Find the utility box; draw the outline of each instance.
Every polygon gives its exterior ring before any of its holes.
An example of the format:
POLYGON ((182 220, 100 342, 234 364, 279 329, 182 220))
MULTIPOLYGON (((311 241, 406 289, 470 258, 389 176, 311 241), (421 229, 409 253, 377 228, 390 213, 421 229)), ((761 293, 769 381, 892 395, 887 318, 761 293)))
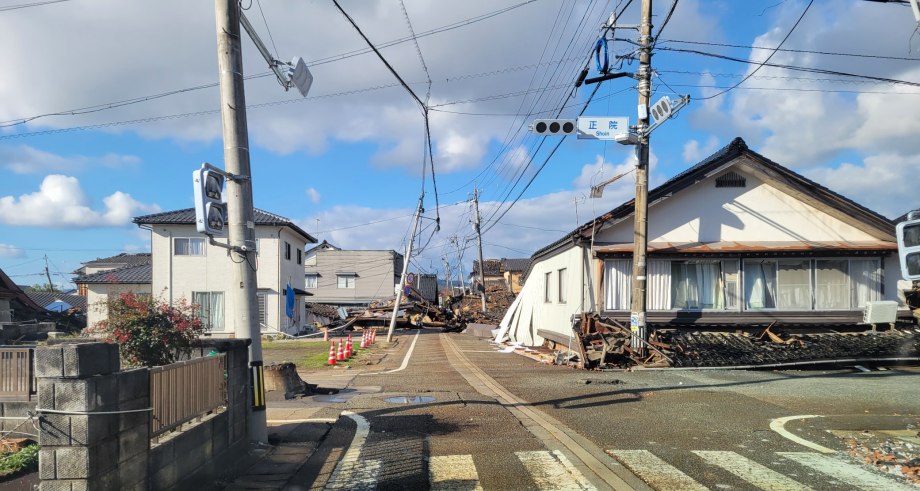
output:
POLYGON ((863 324, 894 324, 897 317, 898 303, 895 301, 871 301, 866 304, 864 311, 863 324))

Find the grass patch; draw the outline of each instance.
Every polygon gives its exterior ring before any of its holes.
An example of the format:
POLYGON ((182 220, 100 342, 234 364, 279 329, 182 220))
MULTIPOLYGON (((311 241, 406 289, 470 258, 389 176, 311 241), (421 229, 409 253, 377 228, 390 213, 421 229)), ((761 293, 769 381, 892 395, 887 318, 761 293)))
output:
POLYGON ((31 472, 37 470, 38 466, 38 462, 39 444, 31 444, 16 452, 6 454, 4 449, 0 446, 0 478, 14 475, 25 472, 31 472))
MULTIPOLYGON (((279 340, 263 342, 263 359, 266 364, 288 362, 294 363, 298 369, 316 369, 326 367, 328 360, 330 342, 319 340, 279 340)), ((356 360, 354 354, 351 360, 337 362, 337 366, 348 366, 356 360)), ((360 336, 353 339, 353 348, 357 348, 360 343, 360 336)))

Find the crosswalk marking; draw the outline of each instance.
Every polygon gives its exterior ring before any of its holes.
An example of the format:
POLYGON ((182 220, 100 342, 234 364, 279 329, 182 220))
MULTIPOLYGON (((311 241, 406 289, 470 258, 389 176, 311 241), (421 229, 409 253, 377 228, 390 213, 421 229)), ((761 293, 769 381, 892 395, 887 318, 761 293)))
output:
POLYGON ((361 460, 361 451, 369 434, 370 428, 367 420, 360 415, 349 411, 345 411, 341 414, 354 420, 356 424, 356 431, 351 443, 341 460, 336 466, 324 489, 329 490, 353 490, 368 491, 376 489, 381 465, 380 460, 361 460))
POLYGON ((916 488, 868 471, 856 465, 848 463, 833 457, 807 452, 777 452, 777 454, 821 473, 832 476, 836 479, 864 490, 915 490, 916 488))
POLYGON ((429 458, 429 471, 431 491, 482 491, 477 471, 471 455, 448 455, 446 456, 437 456, 429 458))
POLYGON ((812 489, 786 476, 748 459, 734 452, 728 451, 692 451, 709 463, 722 468, 753 485, 768 491, 803 491, 812 489))
POLYGON ((644 481, 656 489, 665 490, 708 491, 706 487, 656 456, 647 450, 606 450, 609 454, 613 456, 631 471, 637 475, 644 481))
POLYGON ((516 452, 516 455, 531 476, 538 488, 543 491, 570 491, 597 490, 571 463, 560 451, 538 451, 516 452))

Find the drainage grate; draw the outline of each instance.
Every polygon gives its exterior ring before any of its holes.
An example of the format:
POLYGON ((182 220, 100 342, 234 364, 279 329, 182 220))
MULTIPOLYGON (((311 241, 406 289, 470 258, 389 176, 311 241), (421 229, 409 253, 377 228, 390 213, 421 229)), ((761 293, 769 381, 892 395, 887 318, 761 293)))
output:
POLYGON ((436 397, 430 396, 396 396, 392 397, 388 397, 384 399, 385 402, 397 404, 419 404, 428 403, 434 401, 436 397))

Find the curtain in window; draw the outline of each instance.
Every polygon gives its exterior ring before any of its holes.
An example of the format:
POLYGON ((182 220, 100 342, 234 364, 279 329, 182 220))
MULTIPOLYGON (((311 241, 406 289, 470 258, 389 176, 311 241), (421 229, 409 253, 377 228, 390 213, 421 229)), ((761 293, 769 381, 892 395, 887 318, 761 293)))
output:
POLYGON ((188 239, 188 254, 197 256, 204 255, 204 239, 199 239, 188 239))
POLYGON ((869 259, 867 260, 850 260, 849 264, 852 295, 851 306, 860 308, 864 308, 867 301, 876 301, 881 299, 881 289, 882 273, 880 267, 880 261, 877 259, 869 259))
POLYGON ((306 275, 305 280, 305 288, 309 289, 313 289, 317 288, 318 275, 314 275, 310 274, 312 275, 306 275))
POLYGON ((672 307, 680 309, 721 309, 723 305, 720 261, 714 260, 706 261, 691 261, 673 262, 672 267, 672 307))
POLYGON ((199 306, 199 319, 205 324, 209 323, 208 317, 208 313, 210 306, 209 296, 208 292, 192 292, 192 303, 199 306))
POLYGON ((811 310, 810 260, 799 260, 791 261, 785 260, 777 262, 777 273, 776 308, 787 310, 811 310))
POLYGON ((648 260, 647 272, 648 278, 647 282, 649 310, 667 310, 671 308, 671 260, 648 260))
POLYGON ((210 295, 210 305, 209 320, 211 329, 218 330, 222 330, 224 326, 224 308, 223 293, 217 292, 212 292, 210 295))
POLYGON ((632 261, 627 259, 605 260, 605 306, 606 310, 630 310, 631 294, 632 261))
POLYGON ((174 241, 174 255, 189 255, 189 239, 183 239, 175 238, 174 241))
POLYGON ((739 261, 735 260, 723 260, 722 263, 724 308, 727 310, 737 310, 739 306, 739 292, 740 286, 739 261))
POLYGON ((815 271, 815 309, 849 309, 850 301, 850 296, 848 278, 848 260, 817 260, 815 271))
POLYGON ((745 304, 747 309, 775 308, 776 278, 776 265, 774 261, 744 261, 744 268, 745 304))

